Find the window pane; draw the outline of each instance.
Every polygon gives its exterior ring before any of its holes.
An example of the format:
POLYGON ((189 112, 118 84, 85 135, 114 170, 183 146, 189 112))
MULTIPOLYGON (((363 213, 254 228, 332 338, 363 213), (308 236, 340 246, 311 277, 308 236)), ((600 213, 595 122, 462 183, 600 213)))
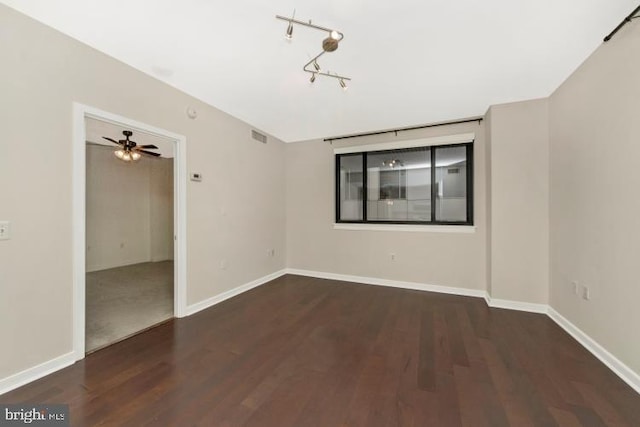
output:
POLYGON ((467 169, 466 148, 465 146, 436 148, 436 187, 437 191, 436 204, 436 220, 441 221, 467 221, 467 178, 466 173, 467 169))
POLYGON ((361 153, 354 155, 344 155, 339 157, 340 207, 340 220, 363 220, 363 165, 361 153))
POLYGON ((416 148, 415 149, 397 150, 367 153, 367 220, 374 221, 431 221, 431 191, 430 148, 416 148))

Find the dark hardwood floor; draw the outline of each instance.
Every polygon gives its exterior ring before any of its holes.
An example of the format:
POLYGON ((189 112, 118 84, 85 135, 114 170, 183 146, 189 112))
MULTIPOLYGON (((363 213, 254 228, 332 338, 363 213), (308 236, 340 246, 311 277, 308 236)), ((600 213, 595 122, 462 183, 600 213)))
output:
POLYGON ((362 285, 294 276, 286 276, 190 317, 170 322, 92 354, 70 367, 0 397, 1 403, 70 403, 72 425, 189 426, 401 426, 640 426, 640 396, 544 315, 488 308, 483 299, 362 285))

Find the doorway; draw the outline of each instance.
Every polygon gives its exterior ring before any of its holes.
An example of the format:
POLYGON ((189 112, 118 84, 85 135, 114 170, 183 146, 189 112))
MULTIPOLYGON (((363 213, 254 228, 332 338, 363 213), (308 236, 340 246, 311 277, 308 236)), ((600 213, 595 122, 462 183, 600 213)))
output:
POLYGON ((185 271, 186 259, 186 178, 185 137, 119 116, 79 104, 74 104, 74 322, 74 351, 76 360, 82 359, 87 353, 121 340, 173 317, 182 317, 185 311, 186 277, 185 271), (130 139, 140 145, 157 146, 146 150, 138 161, 125 161, 115 152, 123 147, 118 141, 128 138, 123 131, 131 132, 130 139), (149 152, 162 153, 154 157, 149 152))
POLYGON ((86 202, 85 351, 89 353, 124 339, 173 318, 173 267, 174 263, 173 218, 173 168, 174 144, 171 139, 148 134, 135 129, 91 118, 85 118, 86 140, 86 202))

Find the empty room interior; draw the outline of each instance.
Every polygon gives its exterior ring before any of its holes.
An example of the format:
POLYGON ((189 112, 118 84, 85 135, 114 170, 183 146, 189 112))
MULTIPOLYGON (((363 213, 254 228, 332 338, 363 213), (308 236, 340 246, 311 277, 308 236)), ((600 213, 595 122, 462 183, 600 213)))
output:
POLYGON ((58 414, 59 425, 259 426, 640 426, 640 288, 637 268, 640 251, 640 88, 640 6, 636 0, 437 2, 225 2, 109 2, 0 0, 0 183, 0 423, 25 421, 28 414, 58 414))

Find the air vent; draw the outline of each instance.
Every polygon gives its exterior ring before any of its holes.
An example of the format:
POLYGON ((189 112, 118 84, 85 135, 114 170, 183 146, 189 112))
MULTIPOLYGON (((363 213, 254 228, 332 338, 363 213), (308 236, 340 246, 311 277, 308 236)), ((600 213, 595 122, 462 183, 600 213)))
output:
POLYGON ((459 168, 449 168, 448 170, 448 174, 458 174, 459 172, 459 168))
POLYGON ((267 143, 267 136, 255 130, 252 130, 251 133, 252 138, 255 140, 265 144, 267 143))

